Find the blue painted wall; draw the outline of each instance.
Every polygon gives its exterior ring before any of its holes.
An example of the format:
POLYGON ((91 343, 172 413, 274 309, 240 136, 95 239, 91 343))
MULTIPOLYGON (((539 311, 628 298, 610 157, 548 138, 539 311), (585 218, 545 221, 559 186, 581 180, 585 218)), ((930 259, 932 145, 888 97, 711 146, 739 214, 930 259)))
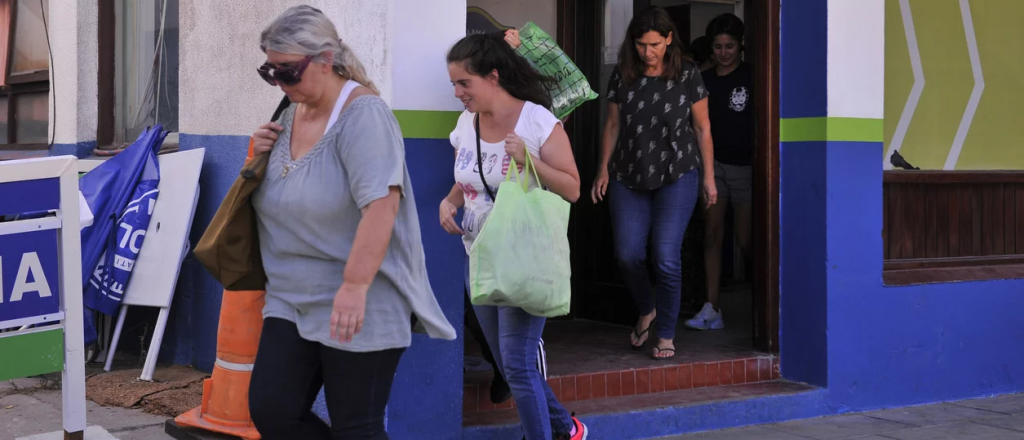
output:
MULTIPOLYGON (((938 402, 1024 391, 1024 347, 1024 321, 1017 316, 1024 305, 1024 280, 1012 280, 891 287, 882 284, 882 170, 877 161, 882 154, 882 142, 783 142, 781 146, 781 264, 781 365, 783 377, 824 387, 828 396, 819 403, 827 414, 938 402)), ((826 59, 827 37, 827 2, 816 0, 783 0, 781 23, 780 105, 782 118, 827 117, 826 59)), ((736 425, 757 422, 760 416, 737 417, 736 425)), ((711 427, 701 422, 694 429, 711 427)), ((739 404, 730 410, 744 411, 739 404)))
POLYGON ((418 334, 408 352, 403 356, 392 392, 388 414, 389 435, 394 439, 435 439, 442 440, 462 438, 463 342, 464 291, 463 270, 465 251, 460 238, 446 233, 438 223, 438 207, 440 202, 450 191, 454 182, 453 177, 454 155, 449 139, 405 139, 407 166, 411 176, 421 229, 430 283, 446 316, 459 333, 458 341, 431 340, 418 334))
POLYGON ((781 188, 780 203, 780 309, 780 335, 781 359, 780 366, 786 378, 819 386, 828 386, 827 306, 826 239, 826 150, 824 142, 785 142, 780 147, 781 188))
POLYGON ((882 284, 882 171, 877 159, 884 151, 881 143, 830 142, 827 148, 828 180, 828 309, 829 383, 830 398, 839 408, 868 409, 952 400, 1024 390, 1024 320, 1019 319, 1024 306, 1024 280, 953 283, 886 288, 882 284))
POLYGON ((93 151, 97 145, 96 141, 85 141, 72 144, 55 144, 50 147, 49 152, 50 156, 73 155, 79 158, 85 158, 93 154, 93 151))
MULTIPOLYGON (((171 310, 171 315, 161 351, 161 359, 177 364, 192 365, 203 371, 211 371, 215 361, 216 339, 223 288, 201 265, 190 252, 182 266, 171 310)), ((205 230, 236 177, 244 162, 248 147, 249 136, 199 136, 181 133, 179 137, 179 148, 183 151, 205 147, 205 156, 200 182, 200 197, 190 237, 193 249, 205 230)))
MULTIPOLYGON (((781 142, 780 149, 780 365, 784 377, 822 387, 828 385, 827 307, 828 303, 826 263, 827 195, 826 142, 781 142)), ((827 117, 827 2, 819 0, 783 0, 780 21, 780 118, 827 117)))
POLYGON ((81 159, 90 156, 96 146, 96 141, 82 141, 82 142, 62 144, 55 144, 46 150, 0 150, 0 161, 9 160, 16 160, 52 156, 72 155, 81 159))
POLYGON ((818 117, 827 116, 827 0, 782 0, 780 23, 781 30, 780 39, 780 91, 780 118, 818 117))

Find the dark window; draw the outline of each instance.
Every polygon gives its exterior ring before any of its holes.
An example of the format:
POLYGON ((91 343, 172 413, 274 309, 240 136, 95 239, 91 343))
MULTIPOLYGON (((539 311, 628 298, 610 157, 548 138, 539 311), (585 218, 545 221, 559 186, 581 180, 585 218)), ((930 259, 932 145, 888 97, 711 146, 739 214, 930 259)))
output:
POLYGON ((49 114, 49 53, 44 20, 48 20, 48 0, 0 0, 0 148, 35 149, 45 149, 48 144, 49 114))

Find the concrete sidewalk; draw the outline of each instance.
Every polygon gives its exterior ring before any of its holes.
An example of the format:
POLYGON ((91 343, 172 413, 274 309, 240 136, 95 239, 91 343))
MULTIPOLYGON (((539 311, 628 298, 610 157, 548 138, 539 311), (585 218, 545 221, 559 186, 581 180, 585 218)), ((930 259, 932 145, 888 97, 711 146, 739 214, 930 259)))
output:
MULTIPOLYGON (((4 382, 0 381, 0 439, 8 440, 34 436, 41 434, 62 431, 61 392, 57 383, 37 378, 28 378, 4 382)), ((163 424, 167 418, 150 415, 137 410, 101 406, 91 401, 87 401, 87 424, 104 428, 114 439, 125 440, 174 440, 165 434, 163 424)), ((111 439, 101 435, 101 439, 111 439)), ((86 440, 90 440, 90 436, 86 435, 86 440)))
POLYGON ((1024 440, 1024 394, 1013 394, 989 398, 827 417, 661 438, 661 440, 766 440, 848 439, 871 440, 1024 440))
MULTIPOLYGON (((1024 440, 1024 393, 989 398, 827 417, 669 437, 659 440, 798 440, 817 439, 904 440, 1024 440)), ((18 439, 61 430, 61 394, 56 382, 33 378, 0 383, 0 439, 18 439)), ((88 425, 103 427, 111 435, 100 439, 139 440, 174 440, 163 431, 166 418, 146 414, 139 410, 105 407, 89 401, 87 405, 88 425)), ((590 440, 609 440, 597 432, 591 432, 590 440)))

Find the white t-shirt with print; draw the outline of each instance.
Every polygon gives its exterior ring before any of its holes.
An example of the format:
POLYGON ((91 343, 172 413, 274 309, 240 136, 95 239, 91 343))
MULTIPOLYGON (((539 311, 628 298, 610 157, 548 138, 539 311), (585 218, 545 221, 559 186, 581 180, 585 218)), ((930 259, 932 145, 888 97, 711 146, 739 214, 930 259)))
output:
MULTIPOLYGON (((455 182, 462 189, 465 201, 462 224, 462 228, 465 233, 463 240, 467 253, 493 207, 493 203, 482 183, 477 166, 476 133, 474 123, 475 114, 467 110, 460 115, 456 128, 450 133, 450 140, 457 153, 454 169, 455 182)), ((515 132, 524 142, 528 150, 535 158, 539 158, 542 145, 546 142, 559 120, 547 109, 531 102, 526 102, 516 124, 515 132)), ((489 143, 481 139, 480 144, 484 175, 488 185, 496 195, 500 184, 504 182, 511 162, 511 157, 505 152, 504 141, 497 143, 489 143)), ((523 164, 517 164, 520 178, 529 178, 529 188, 535 188, 539 185, 532 176, 525 176, 523 172, 523 164)), ((514 184, 515 176, 510 179, 514 184)))

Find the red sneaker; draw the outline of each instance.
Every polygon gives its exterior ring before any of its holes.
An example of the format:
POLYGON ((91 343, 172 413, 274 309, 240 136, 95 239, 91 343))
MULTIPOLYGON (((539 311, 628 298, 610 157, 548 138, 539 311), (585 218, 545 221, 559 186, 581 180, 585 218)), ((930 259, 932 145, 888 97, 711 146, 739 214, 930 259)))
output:
POLYGON ((570 437, 570 440, 586 440, 588 436, 588 430, 587 426, 577 419, 573 413, 572 421, 576 429, 576 433, 570 437))
POLYGON ((588 430, 585 424, 584 424, 575 417, 575 413, 572 413, 571 420, 575 428, 575 434, 563 433, 556 433, 552 436, 554 440, 586 440, 588 436, 588 430))

